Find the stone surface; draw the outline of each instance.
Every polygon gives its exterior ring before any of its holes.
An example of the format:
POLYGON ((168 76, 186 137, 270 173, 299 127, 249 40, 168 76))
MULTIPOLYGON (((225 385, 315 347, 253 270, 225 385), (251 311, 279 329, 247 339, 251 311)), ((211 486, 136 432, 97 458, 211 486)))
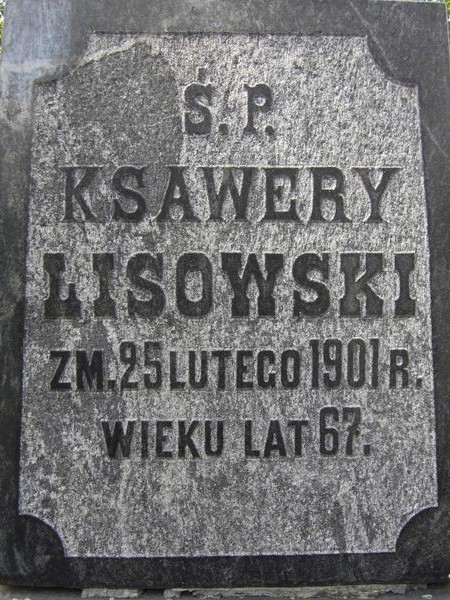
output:
MULTIPOLYGON (((372 585, 368 586, 356 585, 353 586, 321 586, 294 588, 239 588, 217 589, 165 590, 145 590, 142 596, 143 600, 161 600, 165 598, 181 597, 176 594, 181 594, 185 598, 215 598, 219 597, 240 599, 251 598, 285 598, 300 599, 315 598, 319 600, 333 598, 344 600, 350 598, 357 600, 366 600, 373 597, 379 600, 391 600, 396 597, 408 600, 447 600, 449 596, 449 585, 437 585, 372 585)), ((81 597, 80 590, 71 590, 63 589, 57 590, 45 589, 9 588, 3 586, 0 590, 0 600, 68 600, 81 597)), ((121 590, 110 590, 114 594, 121 590)))
POLYGON ((100 588, 86 588, 82 590, 81 598, 115 598, 119 599, 130 598, 138 598, 142 596, 145 590, 139 589, 122 589, 100 588))
MULTIPOLYGON (((136 39, 101 36, 92 40, 83 63, 61 80, 36 88, 27 264, 26 338, 21 449, 20 512, 43 520, 57 532, 68 556, 127 557, 394 552, 400 530, 420 511, 437 505, 428 241, 417 89, 392 83, 378 68, 362 38, 264 36, 177 35, 136 39), (201 70, 217 97, 213 125, 226 122, 230 132, 183 136, 176 101, 201 70), (248 260, 277 260, 277 281, 269 298, 274 308, 258 309, 253 286, 249 309, 234 291, 224 265, 232 252, 244 267, 248 260), (344 291, 343 263, 352 253, 362 273, 367 252, 384 261, 372 286, 385 306, 362 309, 351 319, 339 305, 344 291), (313 252, 325 266, 330 308, 318 319, 295 311, 294 263, 313 252), (253 168, 246 214, 238 223, 228 200, 219 221, 211 222, 203 164, 208 167, 217 187, 229 167, 239 189, 243 168, 253 168), (314 221, 312 170, 322 165, 341 169, 346 223, 314 221), (142 187, 147 209, 138 223, 113 219, 114 201, 134 212, 135 201, 124 201, 110 186, 122 165, 144 165, 142 187), (49 303, 49 270, 43 275, 43 264, 62 254, 65 262, 64 282, 74 286, 81 318, 58 318, 49 303), (246 86, 263 81, 273 92, 273 107, 252 134, 246 131, 246 86), (180 205, 164 192, 177 173, 166 165, 183 165, 186 199, 199 222, 162 217, 161 203, 180 205), (394 262, 400 256, 415 257, 410 293, 418 306, 413 317, 395 316, 398 288, 394 262), (191 307, 180 301, 177 274, 187 252, 206 263, 203 291, 192 291, 191 307), (370 202, 355 167, 369 169, 375 188, 382 173, 394 168, 382 204, 383 223, 369 223, 370 202), (110 276, 115 315, 98 316, 98 277, 92 269, 95 254, 115 262, 110 276), (133 260, 161 255, 160 277, 145 262, 135 274, 159 281, 165 305, 153 308, 142 286, 129 282, 133 260), (68 180, 79 181, 87 171, 77 165, 102 165, 83 197, 97 221, 90 223, 64 190, 68 180), (326 378, 325 356, 314 367, 314 339, 320 340, 320 352, 342 353, 343 381, 313 383, 315 368, 326 378), (413 386, 390 388, 390 352, 407 348, 413 386), (126 458, 118 448, 108 457, 102 423, 112 431, 117 421, 135 429, 126 458), (145 344, 158 344, 162 373, 160 389, 145 389, 145 344), (89 360, 96 349, 105 381, 84 382, 78 352, 85 352, 89 360), (208 420, 214 437, 223 423, 223 450, 216 456, 207 456, 206 435, 208 420), (191 447, 177 451, 177 420, 188 430, 197 421, 191 447), (284 190, 275 218, 264 221, 270 200, 267 185, 284 190), (348 410, 347 423, 339 426, 340 445, 320 427, 321 414, 330 428, 348 410), (245 448, 245 422, 252 423, 253 447, 261 456, 252 460, 245 448), (303 421, 302 452, 296 452, 292 421, 303 421), (228 352, 223 385, 214 352, 228 352), (166 446, 158 453, 157 428, 165 422, 166 446), (68 362, 51 391, 50 385, 65 354, 68 362), (148 432, 147 456, 142 456, 143 421, 148 432), (285 220, 291 198, 295 198, 295 216, 285 220), (209 306, 200 302, 210 284, 212 298, 209 306), (147 304, 134 310, 129 293, 147 304), (65 220, 69 200, 73 205, 73 220, 65 220), (171 373, 176 367, 179 384, 175 390, 171 373), (354 353, 355 373, 346 376, 354 353), (266 121, 276 130, 271 137, 265 131, 266 121), (258 381, 257 364, 263 365, 263 381, 258 381), (245 364, 245 375, 239 375, 239 359, 245 364), (205 382, 198 382, 203 359, 205 382), (129 379, 125 372, 136 354, 129 379), (274 385, 263 384, 273 372, 274 385), (188 365, 194 351, 195 371, 188 365), (371 385, 377 371, 379 384, 371 385)), ((334 220, 333 200, 322 201, 319 210, 334 220)), ((304 302, 313 308, 314 292, 305 280, 304 302)), ((332 171, 320 186, 336 187, 332 171)), ((136 175, 129 175, 122 184, 136 188, 136 175)))
POLYGON ((189 596, 200 598, 287 598, 295 599, 325 598, 353 598, 363 600, 367 600, 371 598, 379 598, 389 594, 399 595, 408 597, 420 590, 422 591, 422 598, 430 599, 434 595, 428 594, 427 586, 410 586, 403 584, 395 585, 379 585, 331 586, 317 586, 311 587, 305 586, 297 588, 216 588, 191 590, 177 589, 164 589, 164 598, 167 600, 189 596))
MULTIPOLYGON (((118 2, 42 4, 51 28, 32 44, 6 36, 2 81, 3 305, 2 441, 5 457, 0 474, 3 489, 0 543, 2 579, 9 583, 95 587, 139 587, 440 581, 448 574, 448 417, 445 408, 449 323, 446 311, 448 226, 446 191, 449 182, 448 49, 444 6, 360 1, 283 3, 246 2, 230 11, 226 2, 137 2, 123 13, 118 2)), ((10 27, 27 24, 27 2, 17 0, 8 6, 10 27)))

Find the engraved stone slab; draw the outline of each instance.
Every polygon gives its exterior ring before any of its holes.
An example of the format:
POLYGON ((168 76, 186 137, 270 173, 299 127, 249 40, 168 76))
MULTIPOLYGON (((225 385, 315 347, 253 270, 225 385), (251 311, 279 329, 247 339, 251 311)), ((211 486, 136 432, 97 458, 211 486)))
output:
POLYGON ((448 177, 448 133, 430 97, 438 85, 448 97, 444 15, 438 7, 342 1, 340 16, 325 29, 318 6, 305 1, 303 17, 289 4, 279 25, 264 25, 271 7, 260 8, 262 26, 242 30, 225 19, 219 27, 187 25, 168 26, 163 17, 147 26, 104 24, 92 8, 83 30, 99 30, 83 39, 73 64, 34 85, 29 115, 30 140, 29 185, 22 280, 24 285, 23 351, 20 363, 20 435, 15 440, 17 473, 16 538, 27 569, 16 558, 4 579, 57 585, 64 574, 66 585, 153 586, 437 580, 447 576, 446 421, 442 403, 447 374, 442 359, 448 354, 446 309, 436 294, 447 294, 445 267, 447 225, 444 185, 448 177), (435 81, 428 66, 410 58, 415 31, 432 23, 444 83, 435 81), (408 36, 399 56, 394 33, 408 36), (36 552, 46 557, 38 567, 36 552))
POLYGON ((179 35, 140 38, 94 37, 84 62, 58 82, 36 87, 28 255, 20 512, 40 518, 58 532, 68 556, 183 556, 394 551, 400 530, 419 511, 437 504, 429 261, 417 88, 390 81, 376 65, 363 38, 293 36, 179 35), (210 130, 207 134, 190 133, 191 112, 181 103, 197 99, 194 125, 210 130), (124 430, 121 450, 110 437, 118 423, 124 430))

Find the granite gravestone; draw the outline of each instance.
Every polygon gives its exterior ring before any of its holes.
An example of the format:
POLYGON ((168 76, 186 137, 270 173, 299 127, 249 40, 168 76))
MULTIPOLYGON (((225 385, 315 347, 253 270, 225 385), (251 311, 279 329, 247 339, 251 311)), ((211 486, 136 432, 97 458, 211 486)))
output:
POLYGON ((250 1, 130 2, 33 2, 33 15, 42 15, 42 24, 31 23, 29 0, 9 0, 2 80, 2 338, 0 570, 3 582, 35 585, 159 587, 444 580, 449 572, 448 347, 448 208, 450 132, 448 46, 443 5, 354 0, 250 1))

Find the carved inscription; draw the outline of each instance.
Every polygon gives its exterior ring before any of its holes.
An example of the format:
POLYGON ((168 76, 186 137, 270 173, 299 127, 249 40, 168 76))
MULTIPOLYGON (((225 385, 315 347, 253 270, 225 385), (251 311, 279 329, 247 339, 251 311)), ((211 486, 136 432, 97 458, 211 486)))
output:
POLYGON ((140 557, 394 552, 402 528, 419 512, 437 504, 428 241, 417 90, 390 81, 374 62, 363 38, 210 35, 124 37, 93 36, 85 62, 55 83, 39 85, 34 109, 33 182, 30 208, 20 510, 45 521, 58 532, 68 556, 140 557))
MULTIPOLYGON (((214 97, 218 91, 213 85, 195 82, 187 86, 184 92, 184 99, 187 110, 184 115, 185 132, 189 135, 195 135, 210 134, 214 125, 212 109, 214 97)), ((246 94, 246 110, 247 118, 243 133, 257 133, 255 123, 258 113, 268 113, 272 107, 273 99, 273 93, 269 86, 263 83, 252 85, 245 83, 242 87, 246 94)), ((218 128, 219 134, 228 135, 229 128, 227 123, 219 123, 218 128)), ((271 125, 267 125, 264 132, 268 135, 274 135, 275 131, 271 125)), ((200 68, 198 72, 199 81, 205 77, 206 69, 200 68)))

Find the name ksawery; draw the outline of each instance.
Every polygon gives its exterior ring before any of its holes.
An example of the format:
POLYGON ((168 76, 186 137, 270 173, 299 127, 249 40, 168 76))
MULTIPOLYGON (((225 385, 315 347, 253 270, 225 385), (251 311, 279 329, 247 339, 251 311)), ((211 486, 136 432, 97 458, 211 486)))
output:
MULTIPOLYGON (((61 220, 67 224, 81 219, 87 222, 125 222, 160 227, 181 224, 204 228, 210 223, 234 223, 240 227, 262 227, 270 222, 291 223, 298 227, 298 236, 308 227, 327 226, 327 235, 331 235, 330 226, 344 227, 352 222, 347 209, 352 203, 352 196, 345 193, 347 172, 336 167, 297 168, 293 167, 167 167, 167 184, 157 212, 150 215, 144 181, 146 167, 120 166, 108 180, 101 166, 71 166, 62 169, 65 189, 61 220), (105 190, 102 214, 97 214, 89 203, 89 193, 94 184, 105 190), (202 185, 207 204, 207 211, 190 190, 186 176, 186 171, 202 185), (299 186, 299 173, 306 170, 309 175, 309 188, 299 186), (309 215, 302 219, 297 210, 298 203, 309 203, 309 215), (224 206, 231 200, 234 211, 226 220, 224 206), (265 192, 256 198, 254 182, 263 179, 256 192, 265 192)), ((339 317, 384 317, 387 302, 371 288, 371 281, 384 272, 395 272, 398 292, 393 311, 394 317, 414 317, 416 301, 411 298, 410 278, 415 268, 415 253, 347 252, 332 258, 329 252, 315 253, 314 248, 295 257, 289 273, 285 255, 271 249, 260 254, 239 252, 219 251, 219 267, 229 284, 229 317, 247 318, 250 313, 249 288, 254 281, 258 289, 257 317, 274 317, 278 314, 274 293, 276 285, 291 286, 292 317, 322 317, 330 309, 330 287, 336 290, 341 280, 344 286, 344 293, 339 299, 339 317), (302 289, 312 294, 312 299, 305 299, 302 289), (361 296, 365 297, 365 316, 361 296)), ((176 308, 183 316, 199 318, 207 315, 214 307, 214 270, 212 258, 201 251, 181 253, 177 258, 174 272, 168 274, 165 253, 148 252, 126 255, 126 248, 121 248, 121 257, 114 253, 92 253, 92 283, 99 282, 99 294, 92 307, 96 318, 115 318, 124 310, 128 316, 155 319, 165 312, 168 301, 163 282, 168 275, 176 281, 176 308), (126 260, 127 307, 118 306, 111 290, 118 276, 118 262, 126 260), (186 281, 193 272, 200 274, 202 292, 197 300, 190 299, 186 291, 186 281)), ((49 295, 45 302, 45 317, 50 318, 81 318, 84 304, 79 300, 74 285, 70 285, 68 297, 63 300, 61 290, 67 261, 76 261, 78 257, 57 253, 45 253, 43 266, 50 279, 49 295)), ((383 198, 399 168, 354 168, 350 171, 356 176, 367 200, 366 214, 360 226, 366 227, 370 238, 370 228, 386 222, 383 213, 383 198)))

